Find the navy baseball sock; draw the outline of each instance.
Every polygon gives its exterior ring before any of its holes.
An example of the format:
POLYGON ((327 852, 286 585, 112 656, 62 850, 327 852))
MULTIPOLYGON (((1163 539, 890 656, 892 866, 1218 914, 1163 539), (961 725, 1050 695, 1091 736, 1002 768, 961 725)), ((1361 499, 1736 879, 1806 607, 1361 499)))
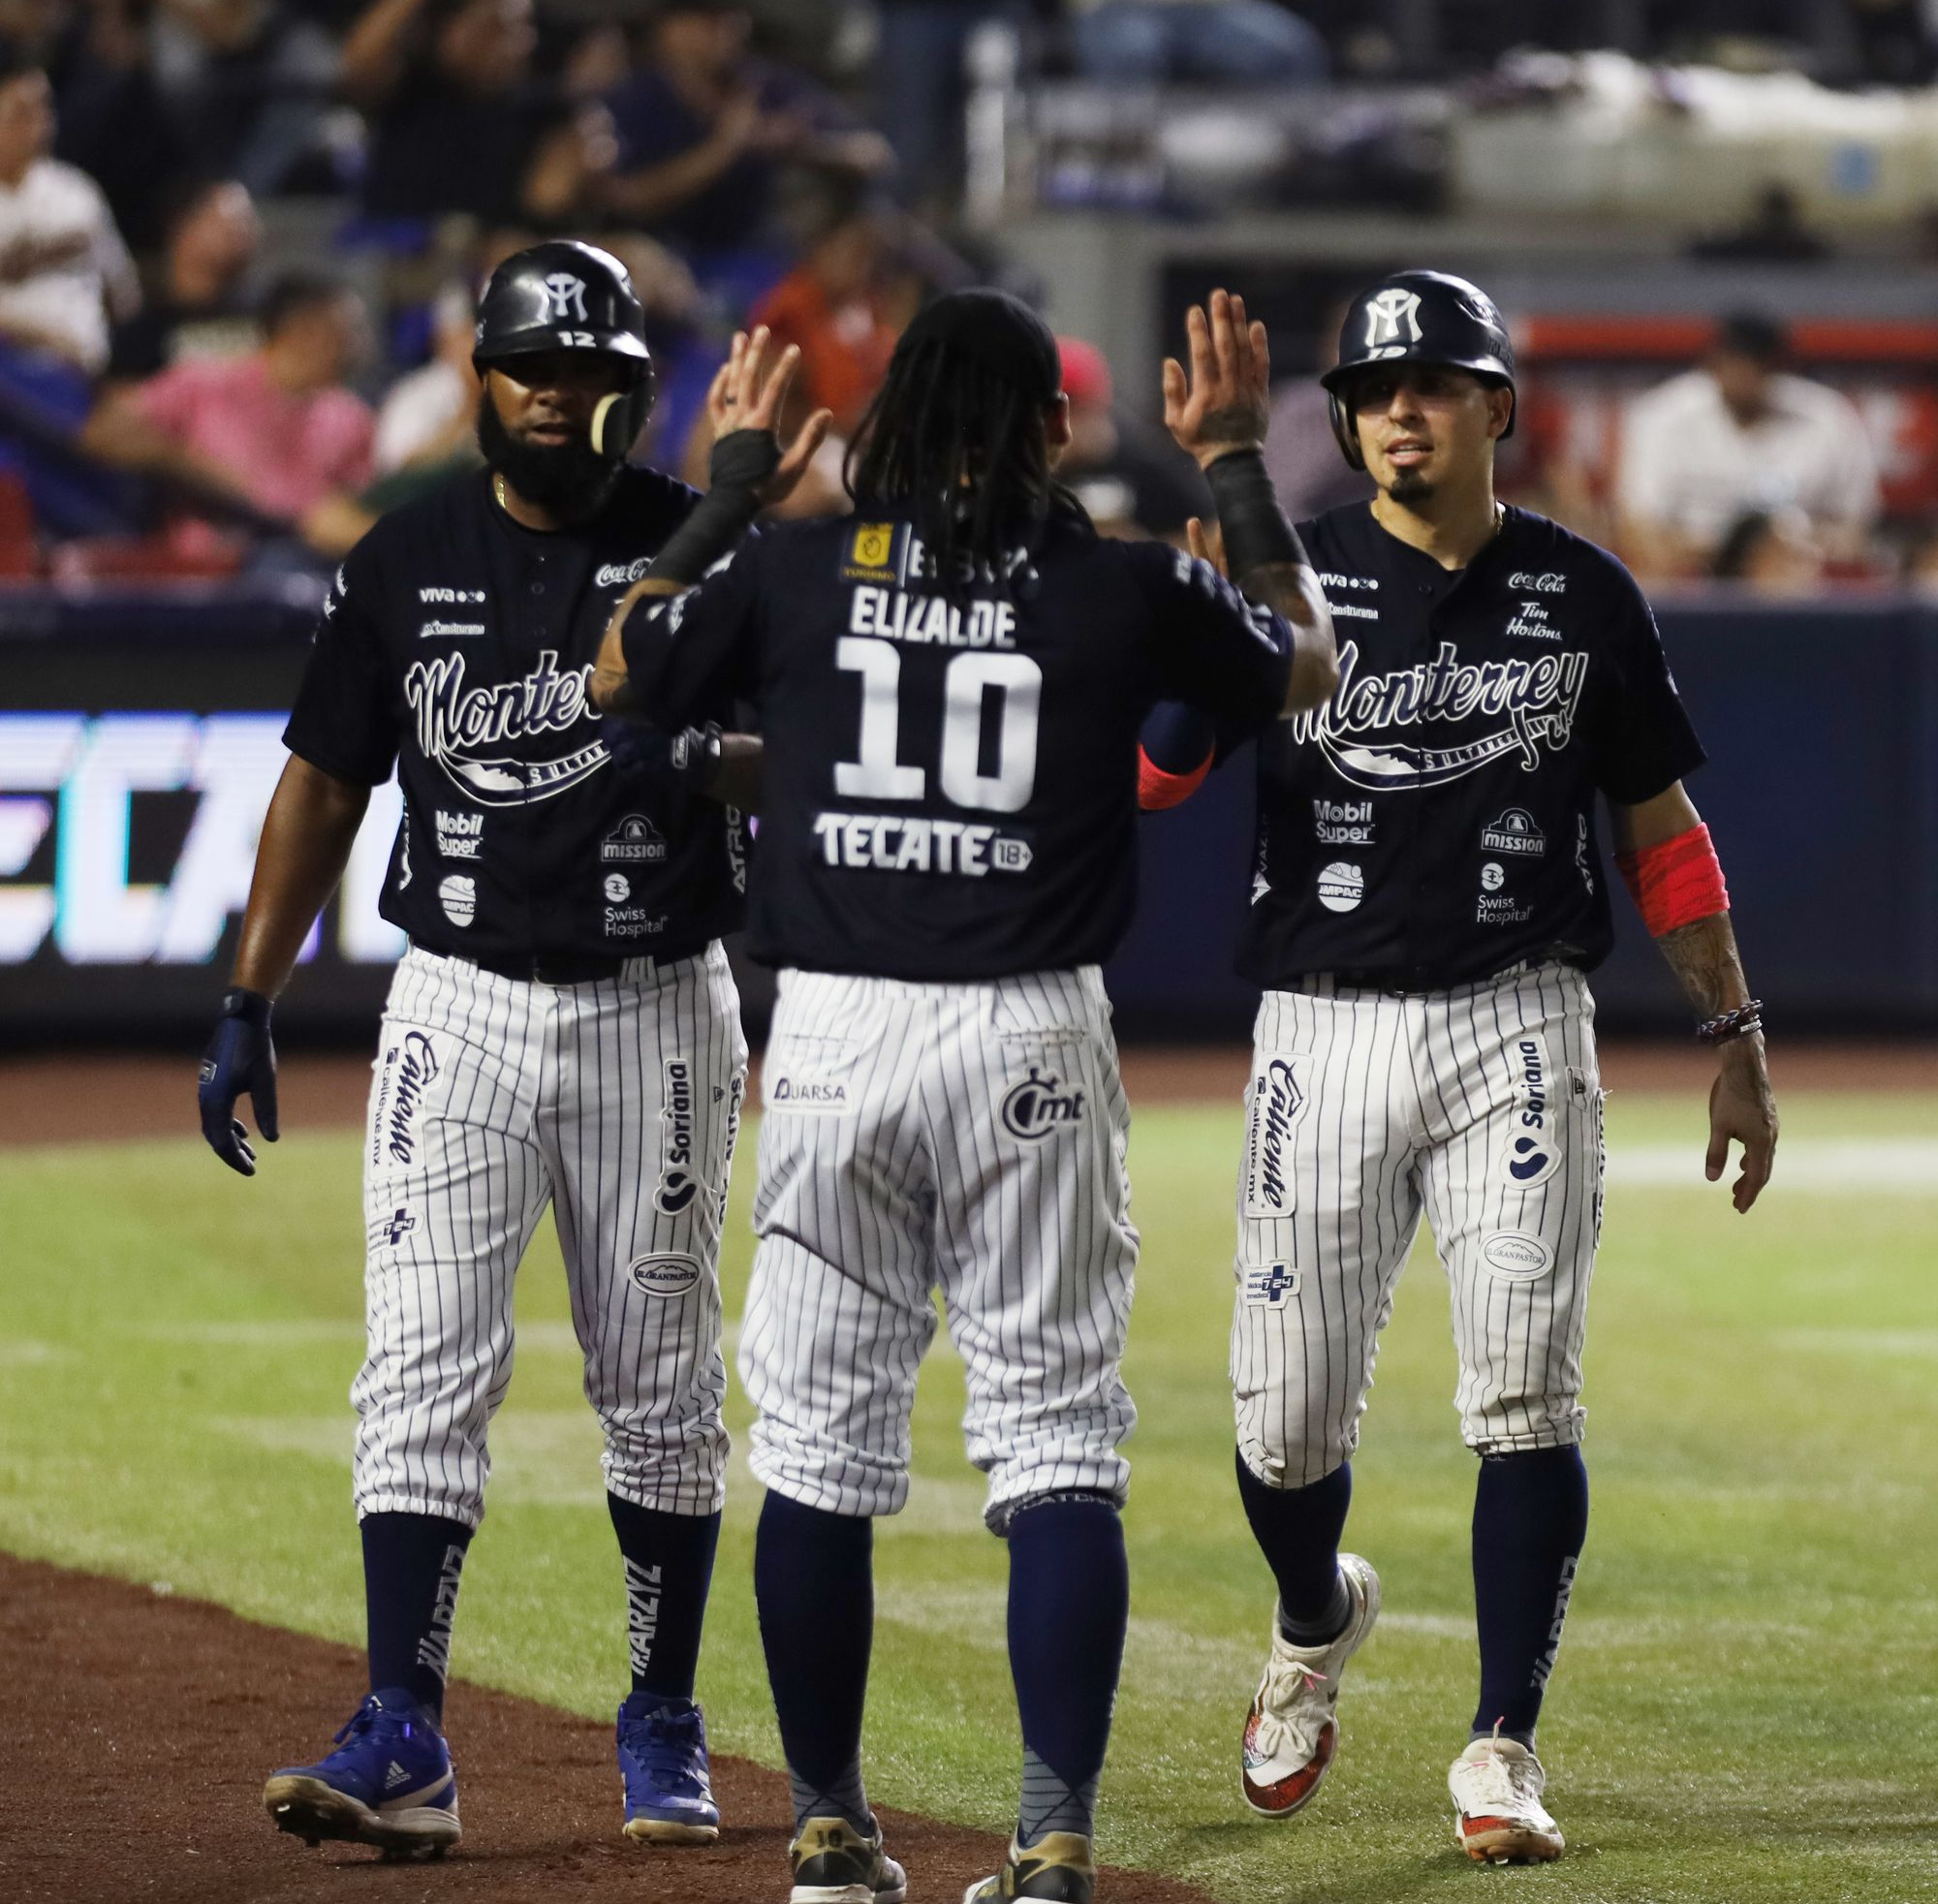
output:
POLYGON ((371 1691, 404 1687, 441 1722, 453 1618, 461 1571, 472 1530, 459 1521, 419 1514, 372 1513, 360 1520, 366 1600, 366 1625, 371 1691))
POLYGON ((1501 1732, 1531 1748, 1546 1684, 1552 1670, 1588 1520, 1588 1481, 1579 1448, 1570 1446, 1483 1457, 1478 1481, 1472 1530, 1473 1568, 1481 1662, 1481 1693, 1472 1730, 1476 1736, 1490 1732, 1498 1721, 1501 1732))
POLYGON ((1067 1495, 1025 1504, 1011 1519, 1008 1644, 1025 1751, 1017 1842, 1028 1847, 1052 1830, 1090 1834, 1098 1781, 1105 1759, 1128 1620, 1128 1568, 1120 1516, 1114 1503, 1096 1496, 1067 1495))
POLYGON ((1280 1631, 1291 1644, 1305 1646, 1327 1644, 1343 1632, 1351 1616, 1351 1599, 1338 1567, 1338 1552, 1352 1495, 1351 1464, 1345 1463, 1319 1481, 1297 1488, 1274 1488, 1252 1472, 1239 1452, 1236 1465, 1239 1493, 1250 1527, 1277 1583, 1280 1606, 1280 1631))
POLYGON ((609 1510, 623 1559, 632 1687, 661 1700, 691 1701, 703 1622, 720 1525, 720 1514, 683 1514, 641 1507, 608 1491, 609 1510))
POLYGON ((765 1499, 757 1534, 754 1575, 759 1622, 783 1749, 793 1790, 797 1832, 809 1816, 842 1816, 864 1834, 873 1827, 860 1774, 860 1748, 872 1638, 872 1520, 866 1516, 841 1515, 802 1505, 770 1490, 765 1499))

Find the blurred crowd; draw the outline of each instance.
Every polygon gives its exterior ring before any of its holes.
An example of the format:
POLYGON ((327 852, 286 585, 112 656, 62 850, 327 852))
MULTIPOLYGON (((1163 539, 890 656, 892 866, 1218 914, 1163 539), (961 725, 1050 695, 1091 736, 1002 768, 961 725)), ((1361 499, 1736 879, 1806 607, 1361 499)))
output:
MULTIPOLYGON (((1091 81, 1315 84, 1365 58, 1358 34, 1406 9, 1249 0, 831 0, 798 10, 824 31, 757 35, 754 14, 730 0, 634 0, 583 9, 520 0, 0 0, 0 575, 74 580, 326 570, 383 511, 474 461, 473 288, 501 257, 546 234, 594 237, 627 263, 648 310, 662 392, 640 454, 693 477, 705 469, 703 389, 735 326, 762 322, 804 355, 797 401, 833 410, 837 432, 792 506, 804 514, 841 509, 840 454, 907 320, 939 289, 1005 277, 1001 256, 954 232, 962 176, 965 51, 980 25, 1007 21, 1091 81), (837 56, 839 38, 860 18, 866 57, 837 56)), ((1776 593, 1938 571, 1915 535, 1881 542, 1877 458, 1850 400, 1796 372, 1780 324, 1748 311, 1724 323, 1704 359, 1628 406, 1615 482, 1592 498, 1558 465, 1522 474, 1528 497, 1619 548, 1651 580, 1718 577, 1776 593)), ((1196 473, 1149 421, 1149 392, 1120 398, 1102 355, 1072 337, 1063 346, 1077 435, 1065 473, 1107 531, 1172 537, 1207 503, 1196 473)), ((1324 507, 1355 492, 1332 450, 1318 389, 1301 375, 1284 386, 1271 453, 1294 511, 1324 507)), ((1844 4, 1713 0, 1693 9, 1714 31, 1795 31, 1844 4)), ((1914 65, 1920 10, 1865 0, 1866 32, 1914 65)), ((1469 12, 1510 31, 1527 9, 1478 5, 1469 12)))

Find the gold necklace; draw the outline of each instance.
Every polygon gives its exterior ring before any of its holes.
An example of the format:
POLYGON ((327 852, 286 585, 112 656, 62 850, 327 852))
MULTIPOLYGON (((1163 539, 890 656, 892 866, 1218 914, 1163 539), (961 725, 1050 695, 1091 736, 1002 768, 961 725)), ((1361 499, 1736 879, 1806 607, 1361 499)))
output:
POLYGON ((510 514, 505 481, 502 474, 494 473, 492 480, 492 492, 497 505, 508 514, 510 514))

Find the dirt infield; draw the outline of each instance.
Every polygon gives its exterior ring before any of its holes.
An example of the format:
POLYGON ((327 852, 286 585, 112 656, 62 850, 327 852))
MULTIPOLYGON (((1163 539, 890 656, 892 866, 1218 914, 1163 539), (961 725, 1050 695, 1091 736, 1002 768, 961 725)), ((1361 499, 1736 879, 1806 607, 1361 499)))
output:
MULTIPOLYGON (((0 1654, 8 1661, 8 1718, 0 1737, 7 1801, 0 1809, 0 1894, 11 1904, 349 1904, 462 1898, 472 1904, 532 1904, 541 1899, 637 1904, 776 1904, 786 1894, 789 1814, 785 1778, 743 1761, 716 1757, 713 1772, 727 1828, 717 1846, 654 1852, 622 1839, 610 1725, 459 1683, 448 1706, 466 1839, 440 1863, 384 1865, 365 1848, 328 1844, 312 1851, 274 1830, 260 1807, 262 1780, 279 1764, 322 1750, 362 1683, 360 1655, 252 1623, 206 1604, 0 1554, 0 1654)), ((940 1904, 995 1866, 1000 1839, 884 1809, 889 1843, 911 1873, 911 1894, 940 1904)), ((1109 1904, 1209 1904, 1203 1893, 1164 1878, 1113 1871, 1102 1888, 1109 1904)))
MULTIPOLYGON (((90 1054, 0 1061, 0 1144, 111 1140, 194 1133, 194 1058, 90 1054)), ((1876 1092, 1938 1090, 1938 1045, 1779 1045, 1770 1061, 1776 1090, 1827 1089, 1876 1092)), ((1137 1046, 1123 1052, 1123 1071, 1133 1104, 1237 1100, 1246 1080, 1247 1053, 1236 1046, 1137 1046)), ((281 1061, 279 1096, 283 1128, 303 1130, 361 1123, 371 1070, 367 1055, 291 1053, 281 1061)), ((1692 1045, 1609 1044, 1601 1051, 1605 1081, 1616 1090, 1672 1089, 1706 1090, 1715 1060, 1692 1045)))

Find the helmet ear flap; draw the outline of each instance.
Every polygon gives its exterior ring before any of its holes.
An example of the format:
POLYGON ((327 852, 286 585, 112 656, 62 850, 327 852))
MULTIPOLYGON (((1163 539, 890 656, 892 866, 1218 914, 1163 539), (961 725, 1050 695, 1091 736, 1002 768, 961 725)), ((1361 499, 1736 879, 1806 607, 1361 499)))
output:
POLYGON ((1363 471, 1366 465, 1358 440, 1356 417, 1351 403, 1335 390, 1328 390, 1329 419, 1334 437, 1349 467, 1357 471, 1363 471))
POLYGON ((656 394, 656 380, 649 365, 628 390, 602 396, 592 415, 589 435, 593 453, 615 467, 626 461, 650 414, 656 394))

